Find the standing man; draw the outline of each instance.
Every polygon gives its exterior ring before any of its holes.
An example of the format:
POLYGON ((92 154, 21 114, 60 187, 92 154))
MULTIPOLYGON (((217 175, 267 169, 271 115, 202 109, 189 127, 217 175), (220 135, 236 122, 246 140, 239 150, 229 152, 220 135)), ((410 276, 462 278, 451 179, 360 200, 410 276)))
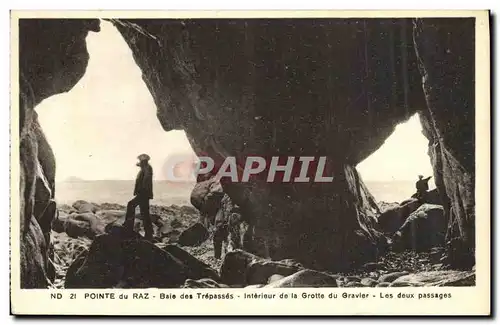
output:
POLYGON ((127 207, 126 218, 124 226, 127 231, 133 231, 135 218, 135 210, 137 206, 139 206, 143 221, 145 234, 145 239, 151 241, 153 238, 153 230, 152 223, 149 212, 149 200, 153 199, 153 184, 152 186, 153 172, 152 168, 149 163, 150 157, 146 154, 142 154, 138 156, 139 161, 136 165, 141 167, 136 179, 134 191, 134 198, 128 202, 127 207))
POLYGON ((424 179, 422 175, 420 175, 418 176, 419 180, 416 183, 416 190, 417 190, 416 194, 416 198, 420 200, 421 201, 423 201, 425 197, 425 195, 429 189, 428 182, 432 176, 430 176, 424 179))

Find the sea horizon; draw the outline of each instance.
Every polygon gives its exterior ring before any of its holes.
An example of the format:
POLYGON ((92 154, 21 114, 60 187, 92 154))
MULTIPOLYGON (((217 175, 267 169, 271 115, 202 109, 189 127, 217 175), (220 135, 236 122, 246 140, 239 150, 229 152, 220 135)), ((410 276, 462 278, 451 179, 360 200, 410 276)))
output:
MULTIPOLYGON (((133 197, 133 192, 135 180, 87 180, 74 178, 70 180, 56 181, 56 188, 55 199, 60 204, 71 204, 78 200, 83 200, 100 204, 105 203, 112 203, 124 205, 133 197)), ((190 196, 196 182, 163 180, 153 180, 154 197, 150 204, 168 206, 173 204, 181 206, 186 205, 190 206, 190 196)), ((367 187, 377 202, 395 203, 403 201, 411 197, 415 190, 415 181, 403 180, 395 180, 391 181, 364 181, 367 187)), ((432 190, 433 184, 429 184, 432 190)))

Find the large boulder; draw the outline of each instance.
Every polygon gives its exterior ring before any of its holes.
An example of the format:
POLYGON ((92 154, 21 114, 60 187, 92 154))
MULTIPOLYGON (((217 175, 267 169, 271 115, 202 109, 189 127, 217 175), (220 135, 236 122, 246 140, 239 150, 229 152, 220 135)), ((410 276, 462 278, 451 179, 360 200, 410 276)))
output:
POLYGON ((71 238, 86 237, 92 239, 97 236, 105 233, 106 222, 98 216, 91 212, 66 214, 63 212, 59 212, 59 214, 52 222, 52 229, 57 232, 66 232, 68 236, 73 237, 71 238))
POLYGON ((221 281, 228 285, 235 285, 244 286, 258 284, 266 284, 271 276, 276 275, 280 275, 284 277, 288 276, 297 272, 303 268, 302 266, 294 261, 290 260, 274 261, 262 258, 242 250, 237 249, 226 254, 224 261, 221 267, 221 281))
POLYGON ((379 283, 388 283, 392 282, 398 278, 408 274, 408 272, 404 271, 401 271, 397 272, 393 272, 385 274, 380 276, 378 280, 379 283))
POLYGON ((198 246, 208 239, 209 235, 208 231, 202 223, 196 223, 191 226, 180 233, 178 240, 178 243, 183 246, 198 246))
POLYGON ((58 204, 57 207, 58 211, 66 214, 77 213, 78 211, 73 207, 67 204, 63 204, 58 204))
POLYGON ((225 252, 236 249, 243 249, 252 253, 251 238, 248 240, 249 225, 244 219, 238 206, 234 204, 228 195, 224 193, 219 209, 216 214, 214 223, 215 225, 215 230, 213 235, 214 253, 215 258, 219 259, 222 254, 222 248, 225 247, 225 252))
POLYGON ((59 210, 56 213, 56 215, 52 222, 51 227, 52 230, 58 233, 62 233, 65 232, 64 224, 68 216, 69 215, 59 210))
POLYGON ((242 285, 246 284, 247 269, 253 262, 258 261, 262 261, 263 259, 255 255, 242 250, 236 250, 229 252, 225 255, 223 263, 221 267, 220 273, 222 282, 228 285, 242 285))
POLYGON ((120 204, 114 203, 110 203, 106 202, 100 204, 100 209, 103 210, 120 210, 124 211, 126 208, 126 206, 120 204))
POLYGON ((20 99, 21 113, 26 110, 25 119, 21 119, 20 142, 20 161, 21 165, 20 174, 20 224, 21 284, 21 288, 46 288, 54 279, 54 273, 48 270, 53 267, 50 261, 53 259, 50 240, 51 223, 56 214, 56 204, 54 200, 55 190, 55 162, 53 153, 39 125, 36 112, 31 112, 31 94, 22 92, 28 89, 21 89, 20 99))
POLYGON ((85 213, 72 214, 68 216, 69 221, 70 220, 81 221, 87 223, 88 223, 91 232, 89 238, 93 238, 97 236, 105 233, 105 229, 106 223, 101 219, 93 213, 87 212, 85 213))
POLYGON ((76 200, 72 205, 72 207, 76 209, 79 213, 94 213, 98 211, 100 209, 99 208, 96 204, 90 203, 84 200, 76 200))
MULTIPOLYGON (((377 206, 355 169, 356 165, 380 147, 397 124, 406 120, 425 104, 412 36, 412 19, 343 19, 301 20, 299 29, 292 20, 200 20, 158 21, 117 19, 112 21, 128 44, 157 106, 157 115, 164 130, 184 129, 197 156, 210 156, 215 162, 216 169, 221 166, 226 157, 236 157, 239 177, 247 157, 260 156, 268 163, 263 172, 245 182, 235 182, 227 177, 220 180, 223 189, 242 209, 244 218, 252 225, 255 253, 277 260, 293 257, 311 268, 347 269, 376 257, 380 252, 378 246, 386 240, 375 228, 377 206), (316 158, 309 169, 310 182, 284 182, 281 172, 274 182, 266 182, 271 156, 311 156, 316 158), (313 182, 320 155, 326 157, 323 176, 334 176, 331 182, 313 182)), ((301 163, 295 160, 292 177, 298 176, 301 163)))
MULTIPOLYGON (((109 230, 118 227, 116 228, 121 228, 125 223, 125 217, 121 217, 123 218, 118 219, 112 223, 106 224, 104 228, 106 233, 109 233, 113 231, 109 230)), ((133 231, 134 231, 143 236, 145 235, 145 229, 143 220, 135 217, 133 227, 133 231)), ((156 224, 152 224, 153 232, 153 238, 155 239, 159 239, 163 236, 162 235, 159 230, 160 229, 156 224)))
POLYGON ((195 215, 193 216, 199 215, 199 212, 195 207, 187 205, 182 205, 179 210, 181 215, 195 215))
POLYGON ((212 289, 219 288, 229 288, 229 286, 222 284, 218 283, 212 279, 204 279, 196 280, 188 279, 182 287, 183 288, 195 288, 193 289, 208 288, 212 289))
POLYGON ((166 221, 161 221, 157 229, 157 236, 159 239, 160 237, 163 242, 168 243, 177 243, 179 239, 182 229, 178 230, 173 228, 170 222, 166 221))
POLYGON ((54 203, 55 185, 55 158, 39 124, 35 106, 48 97, 71 89, 84 74, 88 60, 85 39, 89 31, 99 31, 99 20, 95 19, 72 20, 68 19, 20 19, 19 24, 19 97, 20 185, 20 264, 21 288, 46 288, 53 279, 49 271, 51 255, 50 242, 51 223, 55 215, 54 203))
MULTIPOLYGON (((114 225, 120 226, 124 224, 126 215, 126 210, 112 210, 99 210, 95 214, 101 223, 104 224, 104 227, 114 225)), ((166 222, 166 220, 160 218, 158 214, 154 213, 150 213, 153 229, 153 236, 161 238, 163 233, 160 230, 166 222)), ((143 218, 140 212, 136 211, 134 219, 134 230, 142 234, 144 233, 144 223, 143 218)))
POLYGON ((436 187, 435 189, 428 191, 425 194, 424 192, 421 199, 422 203, 434 204, 439 205, 443 205, 443 197, 442 195, 436 187))
MULTIPOLYGON (((292 257, 308 267, 347 270, 376 257, 386 239, 376 228, 377 206, 355 169, 356 165, 378 149, 398 124, 419 111, 430 144, 429 149, 436 183, 443 200, 448 227, 447 242, 453 243, 453 264, 462 267, 474 266, 475 238, 474 186, 475 174, 474 137, 474 19, 350 19, 301 19, 299 28, 292 20, 147 20, 112 20, 129 46, 158 109, 157 115, 164 130, 184 129, 193 148, 199 156, 211 156, 218 166, 228 156, 238 157, 238 165, 250 156, 296 156, 327 157, 324 174, 334 176, 331 182, 281 183, 281 175, 274 183, 265 181, 268 169, 246 182, 233 182, 227 178, 220 181, 223 189, 242 209, 244 217, 252 226, 253 242, 256 254, 277 260, 292 257)), ((32 19, 20 21, 20 135, 21 281, 23 287, 45 287, 48 283, 46 275, 48 230, 43 228, 36 217, 47 205, 36 203, 35 192, 43 199, 53 186, 50 179, 55 172, 54 159, 40 153, 47 146, 39 137, 35 106, 47 97, 71 89, 83 75, 88 59, 85 38, 89 30, 98 30, 99 20, 32 19)), ((310 175, 314 179, 314 163, 310 175)))
POLYGON ((475 192, 476 146, 475 126, 476 122, 475 89, 475 18, 435 19, 416 19, 414 23, 414 41, 417 55, 419 60, 426 102, 425 108, 419 112, 425 136, 429 139, 428 153, 433 167, 435 183, 442 198, 446 220, 448 224, 447 231, 448 263, 455 268, 471 268, 475 263, 475 192))
POLYGON ((296 263, 284 261, 255 260, 248 265, 246 272, 246 285, 261 284, 266 284, 271 277, 277 275, 281 276, 286 277, 293 274, 304 268, 302 266, 296 263))
POLYGON ((475 286, 475 273, 470 271, 431 271, 427 272, 414 273, 406 275, 401 276, 396 279, 392 282, 392 286, 396 286, 399 284, 406 284, 409 286, 452 286, 456 287, 461 286, 475 286))
POLYGON ((105 209, 106 210, 100 210, 96 212, 96 214, 104 223, 108 224, 119 221, 123 222, 125 219, 126 210, 112 210, 114 209, 109 210, 105 209))
POLYGON ((82 256, 78 257, 68 271, 65 284, 65 288, 112 288, 118 286, 124 288, 176 288, 182 286, 187 279, 196 279, 210 278, 216 281, 220 280, 217 273, 208 266, 176 246, 169 246, 165 249, 161 249, 150 242, 143 240, 137 233, 131 237, 124 237, 124 233, 114 232, 116 233, 98 236, 93 242, 88 252, 84 252, 82 256))
POLYGON ((69 237, 76 238, 82 237, 93 238, 95 237, 91 229, 90 223, 81 220, 77 220, 72 218, 67 218, 64 222, 63 227, 64 225, 64 231, 69 237))
POLYGON ((220 278, 218 272, 214 270, 206 264, 202 262, 187 252, 177 245, 167 245, 163 247, 163 250, 167 252, 187 266, 189 271, 188 274, 191 279, 209 278, 220 282, 220 278))
POLYGON ((407 218, 404 223, 396 233, 395 238, 396 247, 415 250, 419 252, 423 251, 427 251, 434 247, 442 246, 445 244, 446 224, 443 207, 441 205, 423 204, 407 218))
POLYGON ((325 287, 337 287, 337 277, 324 273, 312 270, 305 269, 277 281, 275 281, 263 287, 266 288, 271 288, 310 287, 318 288, 325 287))
POLYGON ((207 219, 210 223, 214 223, 215 216, 217 212, 220 208, 222 199, 224 197, 224 193, 221 185, 218 180, 214 177, 207 178, 209 179, 198 181, 192 190, 190 199, 193 206, 199 210, 203 218, 207 219))
POLYGON ((417 198, 410 198, 398 204, 384 204, 384 209, 381 208, 381 213, 378 217, 377 224, 379 229, 385 233, 392 234, 400 228, 411 213, 412 213, 424 203, 442 205, 441 197, 437 189, 434 189, 424 194, 422 199, 418 200, 417 198))

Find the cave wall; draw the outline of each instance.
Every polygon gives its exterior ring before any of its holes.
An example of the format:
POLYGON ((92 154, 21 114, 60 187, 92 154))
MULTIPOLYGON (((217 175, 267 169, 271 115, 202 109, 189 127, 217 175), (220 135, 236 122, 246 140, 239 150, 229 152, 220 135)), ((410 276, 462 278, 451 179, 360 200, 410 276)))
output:
POLYGON ((415 19, 414 36, 428 109, 422 110, 420 114, 425 135, 429 138, 429 153, 434 170, 436 185, 444 199, 448 222, 447 243, 449 251, 449 263, 454 267, 468 268, 475 264, 475 91, 475 18, 457 19, 449 18, 445 19, 415 19))
POLYGON ((19 99, 20 171, 20 221, 21 225, 20 242, 20 275, 22 288, 45 288, 50 285, 55 276, 50 238, 51 223, 56 211, 56 202, 54 201, 56 168, 54 155, 39 124, 35 108, 44 99, 59 93, 69 91, 84 74, 89 57, 87 52, 85 39, 89 30, 99 31, 99 24, 97 20, 35 19, 20 19, 19 24, 19 86, 20 90, 19 99))
POLYGON ((173 20, 112 20, 130 47, 136 62, 143 72, 143 78, 157 105, 157 115, 165 131, 184 128, 197 155, 207 155, 219 162, 229 155, 244 158, 250 156, 327 156, 327 171, 335 175, 332 183, 272 184, 257 180, 246 183, 235 183, 222 179, 224 189, 243 210, 254 225, 256 242, 260 244, 259 254, 279 259, 293 257, 305 264, 319 268, 340 269, 349 267, 360 258, 359 251, 377 255, 375 243, 382 238, 372 226, 376 207, 354 166, 380 147, 398 123, 406 120, 425 104, 412 37, 412 23, 410 19, 328 19, 173 20))
MULTIPOLYGON (((374 223, 377 207, 354 166, 375 151, 392 132, 395 126, 419 110, 430 145, 429 150, 439 190, 449 203, 449 239, 458 239, 470 258, 473 249, 474 223, 474 181, 473 80, 474 46, 470 23, 417 20, 413 29, 411 20, 372 19, 330 20, 283 20, 278 23, 261 19, 252 21, 178 20, 117 20, 113 22, 129 45, 158 108, 157 114, 164 130, 185 129, 195 152, 215 158, 284 155, 328 156, 327 170, 335 172, 332 183, 272 184, 255 179, 248 183, 223 182, 225 190, 253 223, 259 254, 279 259, 292 257, 309 266, 341 270, 375 256, 384 240, 375 229, 374 223)), ((99 31, 98 20, 53 20, 20 21, 20 96, 21 282, 23 288, 42 288, 49 285, 54 272, 50 264, 50 223, 55 211, 54 194, 55 162, 53 154, 38 123, 34 107, 49 96, 70 90, 84 74, 88 59, 85 42, 88 31, 99 31)))

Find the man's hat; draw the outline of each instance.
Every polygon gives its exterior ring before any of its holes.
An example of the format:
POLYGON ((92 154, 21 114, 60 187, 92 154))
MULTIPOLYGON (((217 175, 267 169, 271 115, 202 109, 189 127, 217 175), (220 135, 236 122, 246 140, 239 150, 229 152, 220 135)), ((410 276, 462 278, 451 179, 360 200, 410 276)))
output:
POLYGON ((142 154, 137 157, 139 160, 140 161, 149 161, 150 159, 149 155, 145 154, 142 154))

